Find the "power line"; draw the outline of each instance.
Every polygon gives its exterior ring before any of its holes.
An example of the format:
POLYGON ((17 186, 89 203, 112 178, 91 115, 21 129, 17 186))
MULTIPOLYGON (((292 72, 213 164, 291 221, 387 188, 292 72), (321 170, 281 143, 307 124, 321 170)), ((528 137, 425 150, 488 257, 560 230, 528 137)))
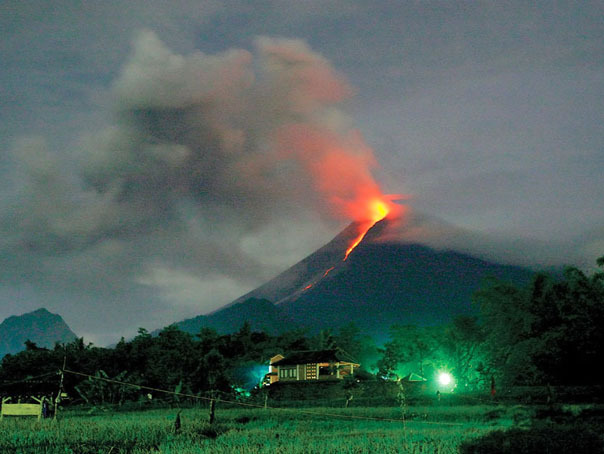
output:
MULTIPOLYGON (((368 416, 354 415, 350 415, 309 410, 266 406, 258 404, 247 403, 230 400, 214 397, 207 397, 191 394, 167 390, 143 385, 139 385, 118 380, 96 376, 80 372, 64 369, 64 372, 85 377, 96 380, 99 380, 124 386, 128 386, 146 390, 195 399, 201 400, 218 402, 252 408, 263 409, 268 409, 280 411, 286 411, 314 416, 347 419, 376 421, 381 422, 393 422, 402 423, 406 421, 401 418, 381 418, 368 416)), ((464 423, 444 422, 418 421, 414 420, 415 423, 438 425, 463 426, 467 424, 464 423)))
POLYGON ((59 373, 57 372, 50 372, 48 373, 42 374, 37 376, 29 377, 20 380, 12 381, 3 381, 3 383, 0 383, 0 386, 10 386, 15 384, 24 383, 48 383, 45 381, 39 380, 39 379, 53 375, 57 375, 59 373))

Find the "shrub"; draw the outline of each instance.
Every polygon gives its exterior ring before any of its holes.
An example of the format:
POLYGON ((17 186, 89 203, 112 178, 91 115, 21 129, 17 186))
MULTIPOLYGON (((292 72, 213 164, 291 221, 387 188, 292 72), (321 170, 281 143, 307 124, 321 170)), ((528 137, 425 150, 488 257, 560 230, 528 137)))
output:
POLYGON ((525 430, 516 428, 505 431, 500 430, 491 432, 480 438, 463 442, 460 446, 460 453, 465 454, 508 454, 545 452, 549 454, 563 454, 575 452, 580 453, 597 453, 604 452, 604 443, 602 438, 590 429, 577 426, 547 426, 525 430))

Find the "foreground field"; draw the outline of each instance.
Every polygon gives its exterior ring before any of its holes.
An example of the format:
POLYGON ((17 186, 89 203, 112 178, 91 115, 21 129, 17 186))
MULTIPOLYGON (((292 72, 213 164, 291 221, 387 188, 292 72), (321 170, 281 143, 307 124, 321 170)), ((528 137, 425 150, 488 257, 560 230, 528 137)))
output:
POLYGON ((64 413, 57 421, 22 419, 5 419, 0 425, 0 453, 78 454, 91 453, 264 453, 391 453, 399 452, 422 453, 455 453, 462 441, 485 434, 497 428, 506 428, 512 425, 513 410, 505 407, 419 407, 407 409, 404 419, 400 408, 361 408, 339 409, 328 408, 298 409, 218 409, 216 423, 208 425, 208 409, 183 409, 180 414, 180 428, 176 428, 178 409, 153 410, 123 413, 98 410, 90 413, 72 411, 64 413))
POLYGON ((232 453, 348 453, 390 452, 455 453, 463 440, 482 435, 496 428, 505 428, 511 425, 510 409, 500 408, 475 407, 409 408, 404 419, 400 408, 300 409, 219 409, 215 424, 208 425, 208 409, 184 409, 180 414, 180 428, 176 429, 177 409, 153 410, 123 413, 99 412, 88 414, 74 411, 64 413, 56 422, 45 420, 39 422, 29 419, 5 419, 0 426, 0 452, 60 454, 73 453, 232 453))

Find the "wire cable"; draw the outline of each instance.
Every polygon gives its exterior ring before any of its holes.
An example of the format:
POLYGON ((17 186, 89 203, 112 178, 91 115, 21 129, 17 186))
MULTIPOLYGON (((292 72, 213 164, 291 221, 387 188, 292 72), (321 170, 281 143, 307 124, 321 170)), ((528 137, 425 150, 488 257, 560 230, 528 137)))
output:
MULTIPOLYGON (((314 416, 327 417, 345 419, 366 420, 384 422, 394 422, 403 423, 406 419, 388 418, 384 418, 356 415, 350 415, 309 410, 277 407, 241 402, 214 397, 208 397, 173 391, 165 390, 158 388, 143 385, 139 385, 109 378, 100 377, 84 373, 65 369, 64 372, 106 382, 127 386, 135 387, 140 389, 201 400, 225 403, 252 408, 277 410, 278 411, 286 411, 314 416)), ((467 425, 465 423, 443 422, 421 421, 413 420, 413 423, 440 425, 461 426, 467 425)))

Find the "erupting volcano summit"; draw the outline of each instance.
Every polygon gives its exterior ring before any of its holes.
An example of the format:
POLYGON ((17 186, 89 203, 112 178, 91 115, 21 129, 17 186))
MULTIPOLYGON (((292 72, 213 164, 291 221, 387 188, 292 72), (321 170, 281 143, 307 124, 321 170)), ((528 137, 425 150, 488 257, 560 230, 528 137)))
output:
POLYGON ((345 261, 351 253, 363 239, 369 230, 378 222, 390 215, 394 216, 395 211, 400 213, 401 207, 393 204, 389 199, 373 199, 367 204, 368 220, 358 223, 358 236, 353 241, 347 249, 343 260, 345 261))

